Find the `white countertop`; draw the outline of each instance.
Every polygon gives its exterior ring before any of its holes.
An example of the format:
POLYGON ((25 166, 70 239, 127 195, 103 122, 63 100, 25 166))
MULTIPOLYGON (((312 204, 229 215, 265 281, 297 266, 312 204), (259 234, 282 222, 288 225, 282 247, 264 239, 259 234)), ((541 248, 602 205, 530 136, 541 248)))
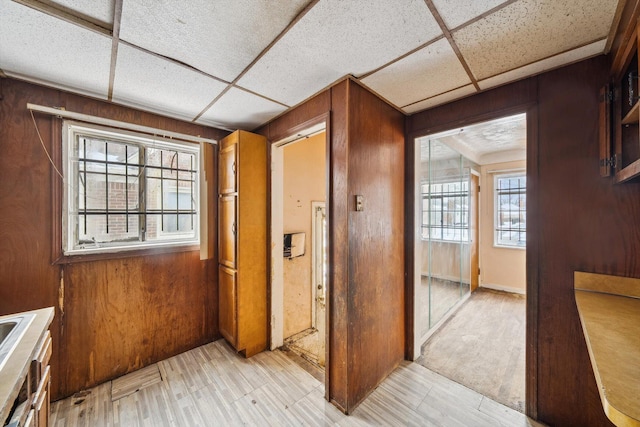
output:
POLYGON ((0 316, 0 322, 7 321, 14 317, 26 314, 35 314, 33 319, 15 348, 8 357, 4 365, 0 371, 0 422, 4 423, 10 412, 13 404, 18 395, 26 377, 32 361, 36 355, 37 345, 49 327, 54 317, 54 309, 51 307, 43 309, 3 316, 0 316))

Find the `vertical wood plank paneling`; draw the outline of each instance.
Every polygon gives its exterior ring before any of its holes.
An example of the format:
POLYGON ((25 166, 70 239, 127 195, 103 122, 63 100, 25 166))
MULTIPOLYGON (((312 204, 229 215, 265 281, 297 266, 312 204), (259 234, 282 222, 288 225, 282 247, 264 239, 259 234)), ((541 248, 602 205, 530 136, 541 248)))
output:
POLYGON ((348 331, 348 411, 352 410, 403 360, 404 352, 405 292, 404 225, 404 116, 367 90, 349 80, 349 117, 348 194, 347 207, 348 211, 349 261, 347 303, 348 331), (362 195, 364 199, 364 211, 355 211, 354 195, 362 195))
POLYGON ((328 307, 329 325, 328 332, 329 348, 327 397, 345 412, 348 408, 348 392, 347 349, 349 336, 347 332, 348 318, 347 306, 349 241, 348 230, 348 162, 349 152, 348 139, 349 117, 348 113, 349 95, 349 83, 344 81, 331 88, 330 164, 329 215, 329 263, 330 285, 328 292, 328 307))
MULTIPOLYGON (((59 92, 33 91, 29 85, 5 78, 1 81, 3 98, 0 103, 0 315, 59 305, 57 301, 60 278, 59 268, 50 267, 52 226, 51 215, 52 198, 51 191, 52 174, 49 162, 39 140, 31 116, 26 108, 27 102, 59 105, 59 92)), ((54 345, 51 361, 54 394, 56 388, 55 379, 60 365, 59 350, 60 330, 59 326, 60 312, 59 308, 50 329, 54 345)), ((54 147, 51 143, 52 118, 35 115, 35 121, 48 152, 53 152, 54 147)))
POLYGON ((328 337, 327 398, 344 411, 349 412, 402 360, 404 352, 405 292, 404 265, 404 116, 350 79, 346 79, 260 129, 273 142, 290 135, 303 124, 330 111, 329 138, 329 261, 328 316, 330 327, 328 337), (363 216, 354 217, 352 198, 357 187, 364 191, 370 204, 363 216), (357 155, 352 155, 352 149, 357 150, 357 155))
POLYGON ((539 188, 539 174, 538 111, 537 105, 527 108, 527 191, 528 204, 526 216, 529 229, 527 233, 526 270, 526 300, 527 304, 525 326, 526 330, 525 355, 525 411, 528 416, 538 420, 538 334, 539 296, 538 288, 539 284, 539 264, 540 250, 539 243, 540 219, 538 214, 539 204, 538 197, 540 193, 539 188))
MULTIPOLYGON (((54 305, 57 309, 51 328, 54 349, 52 359, 52 394, 54 400, 103 381, 218 338, 217 303, 217 269, 214 259, 201 262, 197 251, 170 254, 140 256, 115 260, 86 262, 66 266, 52 265, 54 229, 54 175, 42 148, 26 106, 27 102, 50 106, 64 107, 68 110, 217 139, 222 138, 227 132, 175 120, 11 79, 3 79, 3 99, 0 103, 0 159, 0 268, 0 315, 54 305)), ((60 133, 52 127, 61 125, 58 119, 36 114, 35 118, 47 148, 55 158, 61 151, 60 133)))
POLYGON ((598 91, 607 78, 607 62, 601 57, 539 76, 538 198, 539 232, 538 399, 538 414, 541 419, 555 425, 610 425, 603 413, 580 324, 573 294, 573 272, 577 270, 627 276, 640 277, 640 221, 640 186, 636 184, 614 185, 612 179, 599 177, 598 152, 598 91))
POLYGON ((85 388, 134 370, 193 347, 194 340, 199 345, 210 341, 212 333, 208 311, 215 311, 211 304, 215 299, 210 296, 206 265, 199 262, 199 252, 188 252, 136 258, 80 263, 65 266, 65 337, 61 351, 65 365, 71 368, 57 374, 65 380, 68 388, 85 388))

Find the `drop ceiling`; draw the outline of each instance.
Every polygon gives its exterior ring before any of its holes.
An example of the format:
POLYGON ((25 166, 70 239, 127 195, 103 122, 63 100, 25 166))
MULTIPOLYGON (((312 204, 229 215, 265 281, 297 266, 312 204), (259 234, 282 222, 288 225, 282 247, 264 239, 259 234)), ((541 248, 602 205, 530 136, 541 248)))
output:
POLYGON ((412 113, 567 64, 608 52, 624 0, 235 0, 184 0, 177 2, 149 0, 0 0, 0 74, 35 82, 188 121, 228 129, 255 129, 349 74, 408 115, 412 113))

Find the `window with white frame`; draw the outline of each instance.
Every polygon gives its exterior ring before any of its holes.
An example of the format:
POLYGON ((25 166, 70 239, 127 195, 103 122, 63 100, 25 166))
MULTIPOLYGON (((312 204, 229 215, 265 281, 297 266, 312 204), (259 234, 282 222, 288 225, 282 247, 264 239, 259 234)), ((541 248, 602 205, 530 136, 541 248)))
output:
POLYGON ((63 249, 65 255, 107 252, 162 246, 195 245, 199 243, 199 145, 154 138, 146 135, 65 121, 63 146, 64 170, 63 249))
POLYGON ((494 177, 495 199, 495 230, 494 243, 496 246, 517 247, 525 248, 526 244, 526 176, 523 172, 519 174, 505 175, 498 175, 494 177))
POLYGON ((463 242, 468 241, 468 235, 469 225, 468 221, 469 211, 469 181, 458 181, 435 183, 421 183, 422 205, 422 225, 421 234, 423 239, 463 242))

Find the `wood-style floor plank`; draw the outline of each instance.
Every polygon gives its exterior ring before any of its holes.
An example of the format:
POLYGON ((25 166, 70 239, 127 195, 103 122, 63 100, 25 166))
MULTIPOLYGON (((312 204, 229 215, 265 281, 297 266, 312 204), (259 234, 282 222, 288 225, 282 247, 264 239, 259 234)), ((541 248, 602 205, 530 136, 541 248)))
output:
POLYGON ((50 426, 55 427, 61 426, 76 427, 82 427, 101 426, 110 427, 114 425, 113 416, 113 407, 111 399, 111 381, 88 390, 80 392, 69 398, 52 403, 51 410, 50 426))
POLYGON ((324 399, 324 385, 280 351, 263 352, 247 360, 238 356, 227 343, 221 340, 157 363, 163 381, 151 384, 112 402, 110 382, 52 404, 51 427, 74 426, 155 426, 231 426, 246 425, 301 426, 360 426, 383 425, 422 426, 538 426, 522 414, 487 398, 415 363, 404 362, 348 417, 324 399))
POLYGON ((141 369, 112 381, 112 386, 111 390, 112 400, 114 401, 127 396, 141 389, 157 383, 161 382, 162 378, 157 364, 154 364, 141 369))

